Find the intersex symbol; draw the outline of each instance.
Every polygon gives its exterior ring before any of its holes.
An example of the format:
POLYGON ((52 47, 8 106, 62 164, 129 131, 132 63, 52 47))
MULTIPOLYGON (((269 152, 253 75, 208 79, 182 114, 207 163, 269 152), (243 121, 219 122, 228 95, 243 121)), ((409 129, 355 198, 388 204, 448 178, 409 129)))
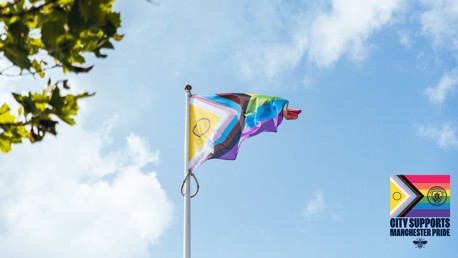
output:
POLYGON ((400 200, 402 196, 401 193, 397 192, 393 193, 393 196, 392 196, 394 200, 398 201, 399 200, 400 200))
POLYGON ((207 118, 200 118, 196 123, 194 126, 192 131, 195 136, 200 137, 206 134, 210 129, 211 125, 211 121, 207 118), (195 130, 198 129, 200 130, 195 130), (198 132, 201 131, 203 132, 198 132))

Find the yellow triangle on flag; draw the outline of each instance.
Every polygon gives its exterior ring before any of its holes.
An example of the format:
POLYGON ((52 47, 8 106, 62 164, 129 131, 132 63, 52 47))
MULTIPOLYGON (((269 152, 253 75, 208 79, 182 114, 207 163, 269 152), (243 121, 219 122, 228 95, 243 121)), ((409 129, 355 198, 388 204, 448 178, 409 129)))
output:
POLYGON ((390 177, 390 216, 393 216, 408 200, 408 199, 412 197, 407 191, 403 189, 399 182, 392 177, 390 177))
POLYGON ((213 142, 214 139, 208 139, 214 136, 214 129, 220 119, 220 116, 201 108, 194 105, 190 105, 190 115, 189 132, 190 136, 189 149, 189 161, 195 156, 197 152, 205 146, 209 142, 213 142))

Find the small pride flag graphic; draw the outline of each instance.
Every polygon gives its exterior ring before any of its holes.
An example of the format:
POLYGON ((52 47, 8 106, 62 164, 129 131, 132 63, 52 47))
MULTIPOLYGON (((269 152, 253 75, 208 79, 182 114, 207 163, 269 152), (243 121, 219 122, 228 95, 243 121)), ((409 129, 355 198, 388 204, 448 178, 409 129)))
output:
POLYGON ((450 189, 450 175, 394 175, 390 177, 390 217, 450 217, 450 200, 451 196, 450 189))

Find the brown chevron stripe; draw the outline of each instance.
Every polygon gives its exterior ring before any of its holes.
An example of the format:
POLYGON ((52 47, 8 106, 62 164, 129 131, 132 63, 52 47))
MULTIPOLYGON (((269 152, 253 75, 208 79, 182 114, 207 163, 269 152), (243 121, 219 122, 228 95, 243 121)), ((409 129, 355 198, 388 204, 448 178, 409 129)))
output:
POLYGON ((238 142, 241 136, 245 119, 245 111, 251 97, 250 95, 238 93, 234 94, 228 93, 222 94, 216 94, 219 96, 227 99, 232 101, 240 106, 241 110, 241 115, 237 123, 234 127, 230 132, 229 136, 227 137, 225 141, 215 146, 214 147, 214 153, 208 159, 216 159, 221 157, 234 148, 234 147, 238 142))
POLYGON ((404 217, 417 203, 421 201, 421 200, 424 196, 407 178, 403 175, 398 175, 398 178, 410 189, 414 192, 416 196, 414 200, 397 216, 399 217, 404 217))

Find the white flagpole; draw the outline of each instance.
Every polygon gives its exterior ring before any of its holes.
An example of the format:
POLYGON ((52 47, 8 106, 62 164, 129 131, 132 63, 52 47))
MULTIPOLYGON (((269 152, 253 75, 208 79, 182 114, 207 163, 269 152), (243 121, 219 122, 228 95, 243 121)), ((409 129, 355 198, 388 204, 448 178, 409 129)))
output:
POLYGON ((184 161, 184 173, 185 181, 184 204, 184 222, 183 255, 184 258, 191 258, 191 224, 190 226, 191 218, 190 213, 191 209, 190 196, 190 177, 188 176, 189 170, 188 172, 189 148, 189 122, 190 100, 192 86, 186 84, 185 89, 185 98, 186 96, 185 105, 186 103, 185 112, 185 126, 184 161))

